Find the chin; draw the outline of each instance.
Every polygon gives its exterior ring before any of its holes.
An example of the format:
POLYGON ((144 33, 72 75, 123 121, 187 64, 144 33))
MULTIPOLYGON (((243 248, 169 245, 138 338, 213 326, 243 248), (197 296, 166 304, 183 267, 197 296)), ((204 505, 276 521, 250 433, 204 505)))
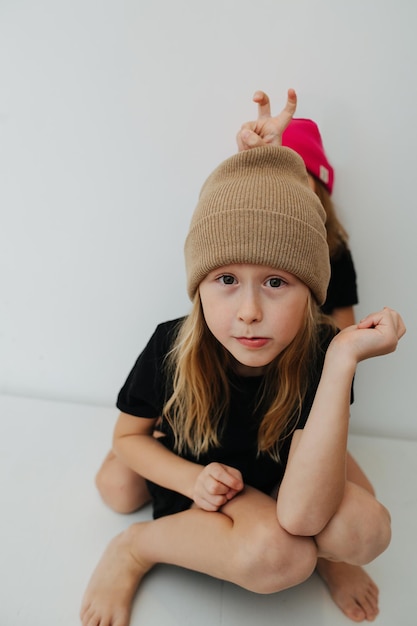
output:
POLYGON ((265 369, 271 361, 257 360, 258 361, 250 360, 239 360, 234 357, 235 366, 234 368, 236 372, 244 376, 257 376, 261 375, 265 373, 265 369))

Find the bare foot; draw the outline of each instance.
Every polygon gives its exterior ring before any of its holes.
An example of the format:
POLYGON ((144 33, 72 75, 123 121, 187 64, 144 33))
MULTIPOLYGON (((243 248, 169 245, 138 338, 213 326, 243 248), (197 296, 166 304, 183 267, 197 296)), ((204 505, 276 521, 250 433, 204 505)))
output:
MULTIPOLYGON (((131 550, 132 540, 131 536, 132 526, 128 530, 117 536, 111 541, 98 564, 90 580, 83 599, 80 615, 83 626, 128 626, 130 619, 132 604, 135 592, 144 575, 151 568, 150 564, 140 562, 132 554, 131 550)), ((138 525, 134 525, 137 529, 138 525)))
POLYGON ((323 559, 319 559, 317 565, 317 571, 327 585, 334 601, 339 607, 345 615, 355 622, 361 622, 365 620, 372 621, 376 618, 379 612, 378 605, 378 598, 379 590, 375 584, 365 571, 361 567, 340 562, 333 562, 323 559))

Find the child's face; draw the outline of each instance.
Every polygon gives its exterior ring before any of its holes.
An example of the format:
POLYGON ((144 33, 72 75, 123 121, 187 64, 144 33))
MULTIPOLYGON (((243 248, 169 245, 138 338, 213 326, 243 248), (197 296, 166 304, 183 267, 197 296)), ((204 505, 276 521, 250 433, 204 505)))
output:
POLYGON ((250 376, 262 374, 265 367, 289 345, 303 326, 309 294, 309 288, 295 276, 284 271, 265 266, 246 264, 235 264, 215 269, 202 281, 199 288, 204 316, 210 330, 216 338, 231 354, 237 362, 237 372, 243 375, 250 376))

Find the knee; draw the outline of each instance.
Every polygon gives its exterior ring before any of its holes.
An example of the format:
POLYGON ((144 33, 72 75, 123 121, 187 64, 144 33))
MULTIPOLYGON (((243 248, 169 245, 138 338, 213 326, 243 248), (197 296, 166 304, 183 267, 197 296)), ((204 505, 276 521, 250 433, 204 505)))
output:
POLYGON ((272 523, 261 523, 254 531, 253 535, 239 547, 235 554, 237 559, 236 570, 240 572, 240 584, 248 590, 262 594, 274 593, 300 584, 310 577, 316 567, 317 557, 317 549, 313 539, 305 537, 294 537, 285 532, 276 521, 272 523))
POLYGON ((104 462, 95 477, 95 484, 100 495, 104 502, 113 510, 118 513, 127 514, 131 513, 145 504, 150 498, 145 481, 140 477, 127 468, 122 467, 117 463, 108 458, 104 462))
POLYGON ((97 473, 95 479, 95 485, 102 499, 110 508, 119 513, 127 513, 131 512, 126 505, 124 494, 124 488, 125 486, 121 480, 110 471, 108 467, 104 464, 97 473))
POLYGON ((391 539, 391 517, 388 510, 382 504, 375 500, 374 509, 367 522, 365 530, 365 535, 363 543, 364 547, 363 551, 361 565, 369 563, 386 550, 390 543, 391 539))
POLYGON ((352 535, 345 545, 349 546, 345 560, 351 564, 360 565, 364 565, 371 562, 386 550, 389 545, 391 538, 391 518, 388 510, 382 504, 375 500, 372 506, 364 513, 360 523, 360 527, 352 530, 352 535))

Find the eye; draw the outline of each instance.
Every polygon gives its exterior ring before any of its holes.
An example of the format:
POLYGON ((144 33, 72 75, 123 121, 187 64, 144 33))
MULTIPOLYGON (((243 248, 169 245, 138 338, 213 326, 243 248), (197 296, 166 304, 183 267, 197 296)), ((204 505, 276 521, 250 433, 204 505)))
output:
POLYGON ((219 282, 225 285, 231 285, 235 284, 236 280, 235 279, 232 275, 223 275, 218 278, 219 282))
POLYGON ((273 288, 278 288, 285 284, 285 281, 282 279, 278 277, 273 277, 269 279, 266 282, 267 285, 273 288))

